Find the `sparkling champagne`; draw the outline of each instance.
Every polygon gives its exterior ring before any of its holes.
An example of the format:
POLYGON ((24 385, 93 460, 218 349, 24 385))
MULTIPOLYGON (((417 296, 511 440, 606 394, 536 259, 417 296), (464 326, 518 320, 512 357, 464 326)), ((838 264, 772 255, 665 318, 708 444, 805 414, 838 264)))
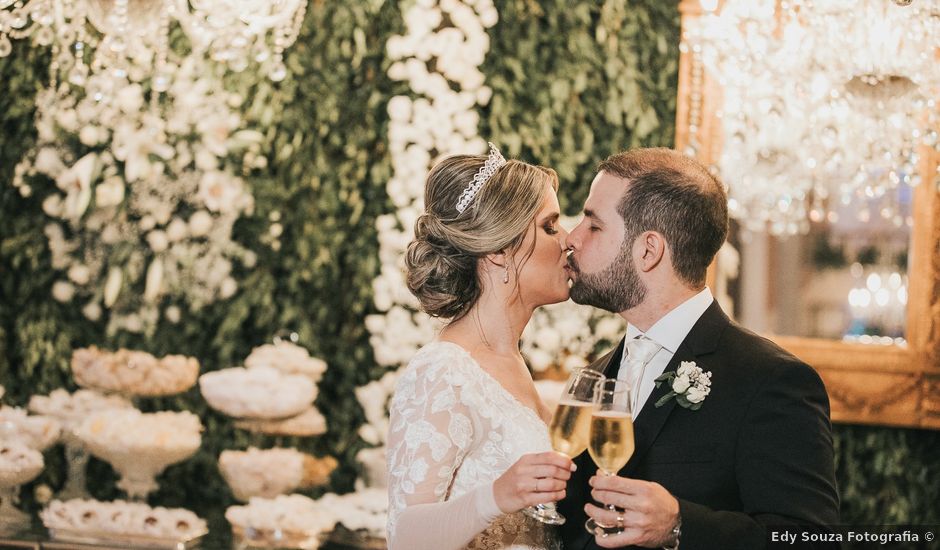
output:
POLYGON ((587 449, 591 414, 594 407, 592 403, 570 400, 563 400, 559 404, 552 418, 550 429, 551 442, 553 449, 572 458, 578 456, 587 449))
POLYGON ((597 411, 590 416, 589 445, 588 450, 593 460, 603 471, 613 474, 617 472, 626 465, 634 450, 634 431, 632 418, 630 412, 610 411, 597 411))

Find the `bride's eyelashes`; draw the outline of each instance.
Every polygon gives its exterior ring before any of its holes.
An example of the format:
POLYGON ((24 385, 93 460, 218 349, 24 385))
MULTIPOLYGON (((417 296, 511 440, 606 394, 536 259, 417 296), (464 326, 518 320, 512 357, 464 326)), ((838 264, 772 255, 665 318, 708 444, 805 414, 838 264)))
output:
POLYGON ((556 235, 559 231, 555 228, 553 223, 548 223, 543 226, 543 228, 548 235, 556 235))

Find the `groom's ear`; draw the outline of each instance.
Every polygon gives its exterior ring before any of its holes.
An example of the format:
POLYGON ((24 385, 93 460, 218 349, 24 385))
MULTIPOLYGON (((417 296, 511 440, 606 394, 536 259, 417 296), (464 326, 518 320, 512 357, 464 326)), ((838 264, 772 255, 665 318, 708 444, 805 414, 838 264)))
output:
POLYGON ((638 269, 643 272, 648 272, 653 270, 663 262, 668 251, 667 243, 661 233, 654 231, 646 231, 640 235, 634 245, 634 252, 638 269))

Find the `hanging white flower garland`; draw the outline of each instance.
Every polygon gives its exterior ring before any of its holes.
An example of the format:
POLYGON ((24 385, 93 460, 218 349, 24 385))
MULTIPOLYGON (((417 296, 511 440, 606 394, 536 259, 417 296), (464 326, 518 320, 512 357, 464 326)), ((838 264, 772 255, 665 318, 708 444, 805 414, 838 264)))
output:
POLYGON ((108 313, 108 331, 151 332, 161 317, 177 323, 183 313, 232 296, 238 289, 233 273, 234 261, 251 268, 256 256, 232 240, 232 227, 241 214, 252 212, 254 201, 248 185, 233 172, 232 158, 240 157, 244 168, 263 167, 267 159, 260 155, 261 133, 246 130, 237 109, 242 98, 222 90, 221 82, 206 61, 191 56, 172 66, 173 81, 162 102, 146 102, 148 79, 144 71, 131 71, 122 82, 108 76, 91 76, 84 93, 64 82, 38 94, 36 122, 39 135, 36 148, 17 166, 14 184, 24 196, 31 194, 38 175, 53 179, 56 185, 43 201, 42 208, 50 220, 45 227, 54 266, 64 276, 52 286, 53 297, 61 302, 81 301, 84 315, 94 321, 108 313))
POLYGON ((420 347, 432 339, 439 327, 435 321, 419 311, 417 300, 408 292, 403 273, 403 255, 412 237, 415 220, 423 208, 423 187, 426 175, 437 157, 459 153, 482 153, 487 145, 478 135, 479 116, 475 108, 488 102, 493 91, 484 84, 484 77, 479 69, 489 48, 489 38, 485 30, 496 23, 498 15, 490 0, 480 0, 465 3, 457 0, 422 0, 411 5, 404 14, 407 32, 390 38, 387 44, 388 57, 394 62, 389 69, 389 76, 396 80, 407 81, 415 97, 395 96, 389 102, 389 143, 394 173, 387 185, 387 191, 397 209, 397 213, 380 216, 377 222, 380 248, 381 272, 373 284, 376 308, 383 313, 370 316, 366 321, 377 363, 384 366, 404 365, 420 347))

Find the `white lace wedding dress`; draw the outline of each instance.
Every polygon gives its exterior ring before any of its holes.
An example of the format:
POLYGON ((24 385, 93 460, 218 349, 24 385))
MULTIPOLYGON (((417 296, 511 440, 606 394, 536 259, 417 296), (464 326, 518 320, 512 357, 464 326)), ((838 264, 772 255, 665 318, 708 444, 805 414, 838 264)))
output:
POLYGON ((533 520, 522 513, 502 514, 494 502, 492 483, 524 454, 550 450, 547 426, 534 411, 520 402, 477 364, 467 351, 452 342, 435 341, 421 348, 400 376, 390 408, 390 425, 388 442, 389 498, 388 538, 390 550, 427 548, 437 550, 452 548, 487 549, 560 549, 561 543, 555 528, 533 520))

